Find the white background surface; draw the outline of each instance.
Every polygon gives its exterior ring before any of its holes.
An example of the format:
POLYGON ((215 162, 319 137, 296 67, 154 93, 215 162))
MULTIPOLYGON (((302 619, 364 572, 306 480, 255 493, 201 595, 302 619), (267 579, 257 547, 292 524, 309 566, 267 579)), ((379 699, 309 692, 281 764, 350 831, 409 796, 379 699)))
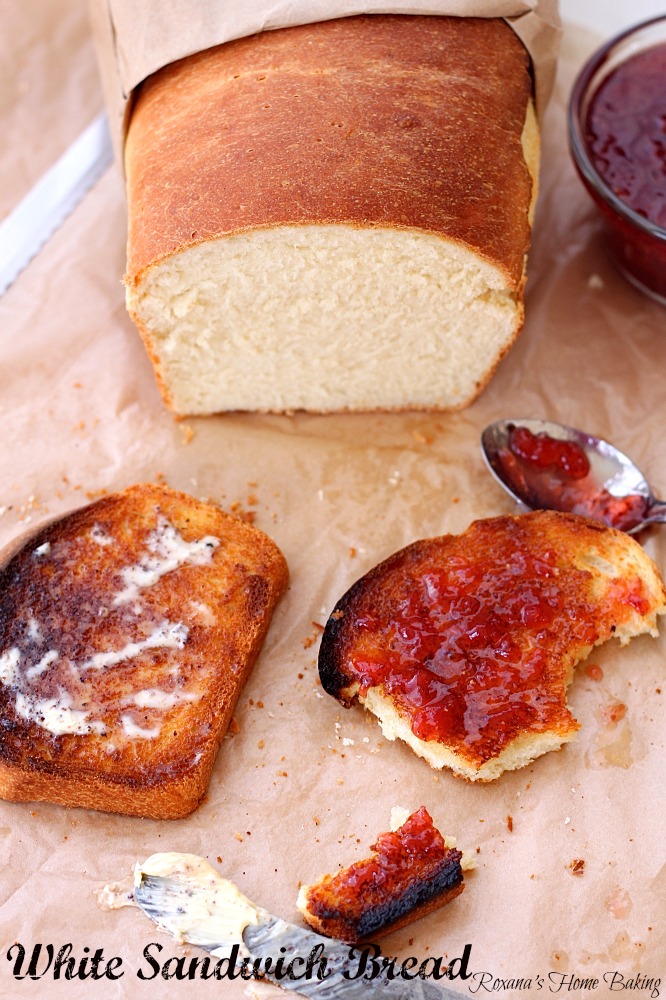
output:
POLYGON ((560 0, 560 10, 563 23, 580 25, 596 32, 605 38, 625 28, 655 16, 666 14, 666 4, 661 0, 609 0, 560 0))

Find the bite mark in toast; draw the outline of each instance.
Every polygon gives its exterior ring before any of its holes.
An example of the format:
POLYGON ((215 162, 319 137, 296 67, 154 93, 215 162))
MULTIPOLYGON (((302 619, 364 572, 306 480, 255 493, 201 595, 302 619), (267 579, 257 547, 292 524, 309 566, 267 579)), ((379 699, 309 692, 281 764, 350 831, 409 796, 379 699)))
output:
POLYGON ((22 801, 41 800, 153 818, 177 818, 192 812, 205 794, 213 764, 240 692, 260 650, 274 607, 287 583, 287 566, 277 546, 260 531, 188 495, 147 483, 104 498, 40 529, 17 551, 11 551, 0 569, 0 797, 22 801))
POLYGON ((474 522, 465 534, 418 541, 389 557, 353 585, 337 604, 323 634, 318 667, 324 689, 348 707, 356 699, 377 715, 387 739, 400 738, 435 768, 448 767, 470 780, 492 780, 505 770, 517 768, 572 739, 579 727, 566 704, 566 691, 576 665, 596 646, 615 636, 623 643, 644 632, 656 635, 656 617, 666 611, 666 593, 657 569, 638 543, 627 535, 577 515, 542 511, 474 522))

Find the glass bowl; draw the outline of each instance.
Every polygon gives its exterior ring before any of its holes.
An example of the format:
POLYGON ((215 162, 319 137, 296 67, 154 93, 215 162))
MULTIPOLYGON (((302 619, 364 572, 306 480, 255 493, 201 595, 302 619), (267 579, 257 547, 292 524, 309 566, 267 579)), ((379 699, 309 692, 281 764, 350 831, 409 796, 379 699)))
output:
MULTIPOLYGON (((666 15, 644 22, 616 36, 594 53, 581 70, 574 84, 569 104, 568 119, 569 143, 574 163, 585 186, 603 216, 610 250, 624 275, 643 291, 666 305, 666 228, 635 210, 617 195, 597 169, 593 161, 587 126, 589 110, 601 86, 612 73, 635 56, 661 44, 666 46, 666 15)), ((666 181, 666 72, 662 83, 654 92, 663 95, 664 109, 662 114, 664 141, 662 157, 665 185, 666 181)))

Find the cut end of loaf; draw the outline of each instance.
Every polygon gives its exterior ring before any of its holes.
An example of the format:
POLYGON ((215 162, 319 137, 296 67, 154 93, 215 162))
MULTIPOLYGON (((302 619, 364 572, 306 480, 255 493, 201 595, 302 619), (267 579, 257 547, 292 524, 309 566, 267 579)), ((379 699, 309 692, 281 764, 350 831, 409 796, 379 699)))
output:
POLYGON ((520 329, 523 313, 519 290, 510 288, 502 271, 461 245, 430 233, 332 224, 287 226, 236 234, 191 247, 147 268, 127 292, 128 308, 143 335, 167 403, 179 414, 192 415, 230 410, 311 411, 424 408, 455 409, 467 405, 480 392, 520 329))

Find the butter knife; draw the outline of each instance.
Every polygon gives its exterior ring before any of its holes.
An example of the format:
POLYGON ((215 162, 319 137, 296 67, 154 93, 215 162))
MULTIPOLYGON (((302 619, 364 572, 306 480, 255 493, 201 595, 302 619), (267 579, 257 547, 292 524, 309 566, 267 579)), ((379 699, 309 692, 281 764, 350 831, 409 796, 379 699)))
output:
POLYGON ((460 1000, 461 994, 409 972, 413 979, 399 978, 400 964, 382 966, 384 960, 373 945, 366 949, 367 960, 363 966, 363 946, 350 946, 289 923, 257 906, 240 893, 234 884, 223 878, 203 860, 191 855, 154 855, 135 870, 134 901, 151 920, 183 942, 194 944, 220 958, 227 958, 236 973, 245 958, 245 979, 253 978, 252 970, 284 989, 318 1000, 460 1000), (150 874, 152 868, 166 874, 150 874), (395 969, 396 978, 391 978, 391 968, 395 969), (180 859, 176 868, 172 859, 180 859), (379 974, 368 979, 374 970, 379 974))

